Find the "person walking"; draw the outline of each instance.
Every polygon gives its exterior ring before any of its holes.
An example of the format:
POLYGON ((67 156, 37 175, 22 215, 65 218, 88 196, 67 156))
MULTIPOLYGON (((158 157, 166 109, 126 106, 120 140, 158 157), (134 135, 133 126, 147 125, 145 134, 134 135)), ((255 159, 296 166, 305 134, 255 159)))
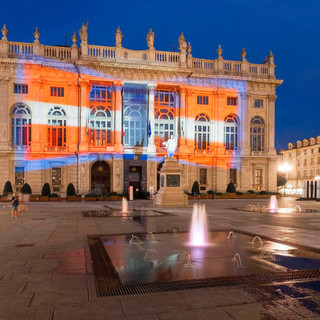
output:
POLYGON ((18 218, 18 213, 19 199, 16 193, 14 193, 12 199, 11 198, 12 208, 12 219, 17 218, 18 218))

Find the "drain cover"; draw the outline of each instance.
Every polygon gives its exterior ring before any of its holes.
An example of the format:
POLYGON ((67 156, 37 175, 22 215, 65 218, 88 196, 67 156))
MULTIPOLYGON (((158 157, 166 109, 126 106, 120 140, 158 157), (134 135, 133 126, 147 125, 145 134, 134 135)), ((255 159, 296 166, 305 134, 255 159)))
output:
POLYGON ((24 244, 17 244, 16 247, 30 247, 34 246, 34 243, 28 243, 24 244))

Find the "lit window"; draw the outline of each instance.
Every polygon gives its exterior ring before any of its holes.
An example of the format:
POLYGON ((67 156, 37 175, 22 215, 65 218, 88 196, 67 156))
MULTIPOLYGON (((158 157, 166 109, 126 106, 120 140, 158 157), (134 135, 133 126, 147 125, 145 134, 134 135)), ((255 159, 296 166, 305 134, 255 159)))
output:
POLYGON ((254 99, 254 108, 263 108, 263 100, 261 99, 254 99))
POLYGON ((207 169, 205 168, 200 168, 200 180, 199 178, 200 185, 206 185, 207 183, 207 169))
POLYGON ((105 86, 103 86, 93 85, 90 92, 90 101, 109 102, 111 102, 111 87, 105 86))
POLYGON ((50 92, 51 96, 62 97, 64 97, 64 88, 62 87, 50 87, 50 92))
POLYGON ((52 168, 52 186, 61 186, 61 168, 59 167, 56 167, 52 168))
POLYGON ((237 98, 235 97, 227 97, 227 105, 229 105, 236 106, 237 104, 237 98))
POLYGON ((90 117, 90 142, 91 146, 103 146, 110 145, 112 141, 112 121, 111 112, 109 108, 101 106, 96 107, 92 107, 90 117))
POLYGON ((195 122, 195 148, 199 150, 207 150, 209 149, 210 141, 210 121, 207 115, 206 115, 202 113, 196 117, 195 122))
POLYGON ((224 142, 226 150, 236 150, 238 147, 238 125, 236 117, 233 115, 228 115, 224 120, 224 142))
POLYGON ((250 147, 252 151, 263 151, 264 149, 264 140, 265 126, 263 118, 260 117, 260 116, 256 116, 251 119, 250 132, 250 147))
POLYGON ((200 105, 208 105, 208 96, 197 96, 197 104, 200 105))
POLYGON ((175 126, 174 122, 174 115, 175 97, 174 92, 168 91, 156 91, 155 95, 154 110, 154 119, 155 117, 154 126, 154 137, 156 146, 161 147, 163 142, 167 141, 174 133, 175 126))
POLYGON ((24 167, 15 167, 15 185, 18 186, 22 186, 24 183, 24 167))
POLYGON ((235 184, 237 184, 237 169, 233 168, 231 168, 229 172, 229 177, 231 181, 235 184))
POLYGON ((30 145, 31 141, 31 112, 29 108, 27 106, 23 105, 18 105, 13 109, 12 114, 12 141, 14 145, 19 146, 26 146, 30 145))
POLYGON ((51 146, 60 146, 65 147, 66 145, 66 121, 67 117, 65 111, 60 107, 56 106, 51 109, 50 110, 48 114, 48 145, 51 146))
POLYGON ((20 84, 14 84, 14 93, 19 94, 28 94, 28 85, 20 84))

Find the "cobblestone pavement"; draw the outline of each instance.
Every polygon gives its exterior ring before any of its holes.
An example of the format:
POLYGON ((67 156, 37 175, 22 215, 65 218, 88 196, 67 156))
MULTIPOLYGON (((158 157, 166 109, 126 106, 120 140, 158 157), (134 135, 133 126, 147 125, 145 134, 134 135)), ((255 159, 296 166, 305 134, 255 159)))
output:
MULTIPOLYGON (((120 208, 121 202, 78 202, 34 203, 24 204, 19 218, 12 220, 9 203, 0 203, 0 319, 48 319, 52 320, 75 319, 130 319, 134 320, 163 319, 220 319, 320 319, 320 288, 319 279, 293 281, 284 283, 275 283, 267 285, 219 287, 169 292, 110 297, 97 297, 87 239, 87 235, 132 233, 171 230, 176 227, 187 232, 189 227, 193 200, 187 208, 160 209, 173 215, 145 218, 143 223, 138 223, 130 219, 112 218, 84 218, 81 211, 86 210, 104 210, 105 206, 120 208)), ((249 203, 266 205, 268 200, 203 200, 207 209, 210 230, 237 229, 313 247, 320 248, 320 212, 308 213, 272 214, 236 211, 235 208, 246 207, 249 203)), ((280 201, 280 205, 300 204, 303 209, 320 209, 320 202, 308 201, 298 203, 289 197, 280 201)), ((137 201, 130 202, 131 206, 138 208, 154 208, 151 201, 137 201)))

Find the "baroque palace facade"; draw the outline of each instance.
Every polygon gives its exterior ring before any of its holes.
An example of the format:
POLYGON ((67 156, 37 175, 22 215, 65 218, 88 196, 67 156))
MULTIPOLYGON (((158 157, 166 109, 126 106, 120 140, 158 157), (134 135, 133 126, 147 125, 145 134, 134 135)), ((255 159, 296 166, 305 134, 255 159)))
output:
POLYGON ((276 191, 276 170, 277 158, 274 146, 274 134, 276 87, 283 82, 275 78, 274 58, 271 52, 262 65, 247 62, 245 49, 241 53, 241 61, 224 60, 220 45, 217 51, 218 57, 213 60, 197 59, 192 56, 190 43, 186 43, 183 33, 179 37, 179 52, 158 51, 154 47, 154 34, 151 29, 147 36, 147 50, 129 50, 122 46, 122 33, 119 27, 115 33, 115 47, 100 46, 88 44, 88 25, 83 24, 79 32, 81 44, 78 48, 76 33, 72 38, 72 47, 40 45, 38 28, 34 33, 34 43, 11 42, 7 39, 8 31, 4 24, 0 46, 0 127, 0 186, 9 180, 18 191, 25 182, 30 184, 34 194, 39 194, 44 183, 49 182, 53 192, 65 195, 67 185, 72 181, 78 193, 89 193, 98 186, 104 192, 125 192, 129 186, 134 186, 134 192, 156 190, 159 182, 158 173, 166 154, 163 142, 173 136, 177 137, 178 143, 175 155, 183 169, 181 185, 184 189, 190 191, 194 181, 198 181, 202 192, 208 191, 225 192, 227 184, 232 179, 239 191, 256 190, 276 191))
POLYGON ((286 192, 292 194, 297 194, 301 195, 305 198, 320 198, 320 136, 312 137, 309 139, 299 140, 295 143, 288 143, 288 149, 281 151, 282 155, 283 163, 289 164, 291 169, 287 174, 286 192))

